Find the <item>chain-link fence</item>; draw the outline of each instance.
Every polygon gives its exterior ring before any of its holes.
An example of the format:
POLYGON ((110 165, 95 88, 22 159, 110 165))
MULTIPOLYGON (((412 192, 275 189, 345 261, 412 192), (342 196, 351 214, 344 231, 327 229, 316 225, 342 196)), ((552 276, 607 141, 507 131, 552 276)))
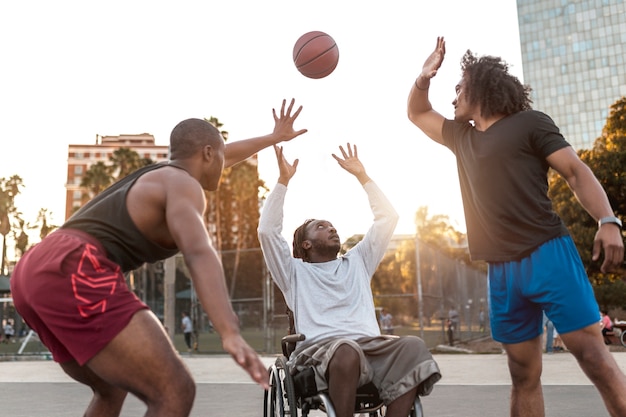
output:
MULTIPOLYGON (((412 262, 417 264, 414 292, 402 293, 390 291, 375 294, 375 305, 387 308, 394 316, 395 334, 416 334, 422 336, 430 346, 447 342, 446 321, 452 313, 457 312, 458 324, 455 330, 455 339, 473 337, 487 332, 487 293, 486 274, 427 245, 420 245, 412 262)), ((259 249, 252 249, 238 255, 239 268, 233 268, 235 256, 227 253, 222 256, 233 308, 239 319, 242 332, 251 345, 259 352, 273 354, 280 352, 280 338, 288 332, 287 308, 282 295, 267 272, 259 249), (234 270, 239 270, 239 277, 233 283, 232 275, 234 270)), ((182 257, 179 255, 166 261, 146 265, 126 276, 129 286, 152 310, 163 323, 178 348, 185 349, 182 334, 181 318, 183 312, 188 312, 194 325, 194 343, 200 352, 216 353, 221 351, 221 341, 201 305, 182 257)), ((23 335, 25 326, 8 301, 2 306, 1 319, 15 319, 17 334, 23 335)))
MULTIPOLYGON (((396 319, 397 333, 410 333, 420 335, 432 345, 448 341, 446 322, 452 315, 457 317, 454 340, 488 334, 487 287, 486 273, 459 260, 447 256, 437 249, 427 245, 419 245, 419 256, 415 260, 417 266, 415 293, 394 293, 376 294, 375 303, 379 306, 389 306, 396 319)), ((280 349, 280 338, 288 332, 287 308, 281 293, 272 281, 263 264, 260 268, 255 268, 253 277, 238 277, 236 287, 231 287, 232 281, 227 277, 227 283, 231 289, 233 309, 238 316, 242 330, 254 341, 256 350, 267 353, 278 353, 280 349), (239 291, 240 286, 246 290, 239 291)), ((180 333, 179 319, 183 311, 189 312, 198 334, 214 334, 213 327, 200 304, 181 256, 176 259, 174 316, 176 325, 173 334, 180 333)), ((164 313, 165 297, 159 276, 166 268, 158 265, 146 266, 135 274, 134 289, 166 324, 164 313)), ((260 249, 246 251, 250 257, 261 257, 260 249)), ((226 271, 232 271, 229 258, 223 256, 226 271)), ((250 260, 257 266, 258 258, 250 260)))

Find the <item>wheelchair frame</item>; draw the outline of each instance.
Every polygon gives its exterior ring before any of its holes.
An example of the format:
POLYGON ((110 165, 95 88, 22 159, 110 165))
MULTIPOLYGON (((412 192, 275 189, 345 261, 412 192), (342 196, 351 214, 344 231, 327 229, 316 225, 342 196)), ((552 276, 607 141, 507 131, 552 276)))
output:
MULTIPOLYGON (((269 368, 270 379, 269 383, 270 389, 265 391, 264 398, 264 417, 298 417, 299 413, 303 417, 308 417, 310 410, 320 410, 326 413, 328 417, 336 417, 335 411, 327 391, 318 391, 313 394, 304 394, 299 391, 293 376, 289 372, 287 365, 288 358, 295 348, 296 343, 305 340, 304 334, 293 333, 283 337, 281 341, 283 356, 279 356, 269 368)), ((371 417, 384 417, 386 408, 372 383, 358 389, 357 394, 354 414, 365 414, 371 417)), ((424 417, 420 397, 416 396, 413 406, 408 417, 424 417)))

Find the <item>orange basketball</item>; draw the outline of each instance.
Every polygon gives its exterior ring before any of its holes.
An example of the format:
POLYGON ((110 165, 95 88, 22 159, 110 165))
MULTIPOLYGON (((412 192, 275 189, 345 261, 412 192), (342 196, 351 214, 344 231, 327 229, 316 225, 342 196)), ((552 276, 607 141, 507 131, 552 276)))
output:
POLYGON ((293 59, 296 67, 300 73, 309 78, 316 79, 324 78, 332 73, 335 69, 338 63, 339 57, 339 51, 336 43, 330 35, 320 31, 313 31, 304 34, 296 41, 293 51, 293 59))

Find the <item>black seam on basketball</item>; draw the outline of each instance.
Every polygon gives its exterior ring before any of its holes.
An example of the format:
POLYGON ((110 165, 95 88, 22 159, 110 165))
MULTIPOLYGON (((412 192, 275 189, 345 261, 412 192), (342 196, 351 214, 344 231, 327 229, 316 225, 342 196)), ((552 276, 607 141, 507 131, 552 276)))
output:
MULTIPOLYGON (((305 62, 297 66, 297 68, 301 68, 305 66, 328 53, 330 51, 336 48, 336 43, 329 48, 308 61, 305 62)), ((298 53, 298 55, 296 57, 296 62, 299 55, 301 53, 298 53)), ((302 50, 303 48, 299 49, 302 50)))

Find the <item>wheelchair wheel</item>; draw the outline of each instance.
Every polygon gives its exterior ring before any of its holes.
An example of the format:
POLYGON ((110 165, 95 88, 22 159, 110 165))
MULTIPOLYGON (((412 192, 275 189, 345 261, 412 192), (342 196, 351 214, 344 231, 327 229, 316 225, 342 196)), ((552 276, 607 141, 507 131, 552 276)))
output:
POLYGON ((264 400, 264 417, 298 417, 297 402, 293 380, 287 369, 286 360, 284 357, 279 357, 270 369, 270 389, 265 391, 264 400))
POLYGON ((620 341, 623 346, 626 347, 626 331, 622 331, 620 337, 620 341))
POLYGON ((275 365, 271 365, 269 369, 269 389, 264 391, 264 417, 271 417, 276 415, 275 410, 276 406, 275 402, 276 394, 276 390, 280 389, 280 386, 276 384, 277 379, 276 376, 275 365))
POLYGON ((414 403, 413 408, 410 413, 410 417, 424 417, 423 410, 419 396, 418 395, 415 399, 414 403))

